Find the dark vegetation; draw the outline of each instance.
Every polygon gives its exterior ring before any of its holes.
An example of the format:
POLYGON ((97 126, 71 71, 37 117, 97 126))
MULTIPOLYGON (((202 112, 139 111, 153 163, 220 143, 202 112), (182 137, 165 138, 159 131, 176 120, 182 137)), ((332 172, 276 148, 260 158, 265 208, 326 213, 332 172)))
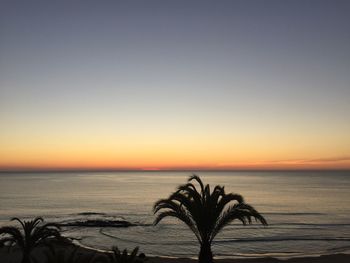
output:
POLYGON ((156 202, 154 206, 154 213, 157 214, 154 224, 158 224, 162 220, 167 217, 174 217, 186 224, 195 235, 200 245, 200 250, 198 258, 200 263, 213 263, 213 254, 211 248, 212 243, 217 234, 228 224, 235 220, 239 220, 244 225, 252 223, 252 219, 265 225, 268 225, 263 216, 250 205, 246 203, 240 194, 226 193, 223 186, 216 185, 211 192, 209 184, 205 185, 198 176, 194 175, 188 179, 188 183, 179 186, 177 191, 172 194, 166 199, 162 199, 156 202), (198 183, 199 189, 192 183, 194 180, 198 183))

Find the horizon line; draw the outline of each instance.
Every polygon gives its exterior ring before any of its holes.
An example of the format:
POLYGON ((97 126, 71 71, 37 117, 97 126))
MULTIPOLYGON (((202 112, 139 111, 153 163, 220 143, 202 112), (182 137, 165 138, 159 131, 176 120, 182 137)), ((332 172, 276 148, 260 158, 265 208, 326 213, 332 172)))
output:
POLYGON ((66 173, 85 172, 89 173, 100 172, 158 172, 313 172, 311 171, 318 172, 336 171, 343 172, 350 172, 350 168, 322 168, 317 169, 315 168, 289 168, 281 169, 257 168, 225 169, 199 168, 187 168, 179 169, 181 168, 167 169, 119 169, 107 169, 99 168, 95 169, 87 168, 75 168, 71 169, 61 168, 53 168, 51 169, 0 169, 0 173, 66 173))

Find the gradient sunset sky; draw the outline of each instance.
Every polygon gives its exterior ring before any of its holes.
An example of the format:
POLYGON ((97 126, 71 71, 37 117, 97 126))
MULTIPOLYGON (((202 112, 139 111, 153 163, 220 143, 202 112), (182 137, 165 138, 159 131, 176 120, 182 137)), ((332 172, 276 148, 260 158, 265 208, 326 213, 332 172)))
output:
POLYGON ((0 170, 57 169, 273 169, 350 169, 350 1, 176 1, 18 1, 1 1, 0 14, 0 170))

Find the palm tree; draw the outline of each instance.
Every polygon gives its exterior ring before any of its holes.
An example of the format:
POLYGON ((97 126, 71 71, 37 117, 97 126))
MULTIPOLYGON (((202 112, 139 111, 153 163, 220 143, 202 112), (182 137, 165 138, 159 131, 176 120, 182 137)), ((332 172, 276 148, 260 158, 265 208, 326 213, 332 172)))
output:
POLYGON ((140 253, 138 256, 137 254, 139 249, 137 246, 129 255, 127 249, 125 249, 122 251, 119 250, 116 246, 112 248, 112 254, 109 255, 110 261, 110 263, 144 263, 147 259, 145 255, 146 254, 140 253))
POLYGON ((60 233, 60 229, 58 225, 53 223, 49 223, 41 225, 38 225, 45 220, 40 217, 38 217, 33 220, 29 221, 23 221, 17 218, 10 219, 12 221, 16 221, 20 223, 22 228, 21 231, 18 227, 10 226, 0 227, 0 235, 5 235, 5 237, 0 240, 1 244, 9 243, 10 246, 16 244, 21 249, 22 253, 22 263, 31 263, 31 257, 30 255, 33 249, 38 246, 44 244, 47 239, 52 237, 57 238, 61 237, 60 233))
POLYGON ((213 263, 213 255, 211 249, 211 245, 216 235, 228 224, 237 219, 244 225, 252 223, 252 218, 266 226, 267 223, 263 216, 250 205, 245 203, 241 195, 232 193, 226 194, 223 186, 217 185, 211 193, 209 183, 205 187, 201 179, 196 175, 190 176, 187 183, 179 186, 177 191, 171 194, 169 198, 157 201, 154 205, 154 214, 158 214, 153 225, 157 225, 160 221, 166 217, 174 217, 185 223, 193 232, 200 243, 199 263, 213 263), (197 181, 200 187, 200 192, 191 181, 197 181), (237 203, 230 204, 234 201, 237 203))

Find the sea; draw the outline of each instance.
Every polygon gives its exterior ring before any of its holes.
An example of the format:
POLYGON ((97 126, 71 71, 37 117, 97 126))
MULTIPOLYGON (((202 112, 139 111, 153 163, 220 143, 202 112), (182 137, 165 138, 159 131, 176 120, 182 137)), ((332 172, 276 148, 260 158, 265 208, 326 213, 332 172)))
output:
MULTIPOLYGON (((125 227, 95 226, 66 226, 62 228, 63 234, 83 246, 104 250, 117 246, 121 249, 139 247, 141 252, 151 256, 184 257, 196 257, 199 251, 198 243, 193 234, 184 224, 174 219, 165 219, 157 226, 152 225, 155 218, 152 210, 154 203, 159 199, 168 197, 181 184, 185 183, 192 172, 144 171, 146 172, 121 172, 25 173, 0 173, 0 226, 13 225, 11 218, 31 219, 39 215, 49 222, 65 223, 80 222, 106 222, 117 220, 130 222, 133 226, 125 227)), ((244 196, 246 202, 252 205, 264 215, 269 224, 266 228, 256 223, 245 226, 235 221, 224 229, 216 238, 213 244, 213 252, 216 258, 242 258, 270 256, 280 258, 285 258, 340 253, 350 253, 350 171, 327 171, 285 172, 281 171, 207 172, 196 172, 206 184, 225 186, 226 192, 238 193, 244 196)))

